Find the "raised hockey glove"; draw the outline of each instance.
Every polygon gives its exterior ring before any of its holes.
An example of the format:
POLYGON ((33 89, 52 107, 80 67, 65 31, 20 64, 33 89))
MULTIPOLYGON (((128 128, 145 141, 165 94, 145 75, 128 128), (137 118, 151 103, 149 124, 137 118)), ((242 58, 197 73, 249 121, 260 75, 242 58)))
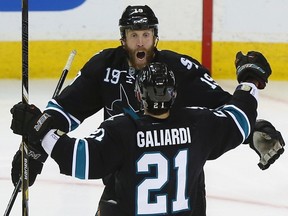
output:
POLYGON ((268 79, 272 72, 269 64, 265 57, 259 52, 254 51, 250 51, 246 54, 248 55, 243 55, 242 52, 238 52, 236 55, 235 65, 236 69, 237 79, 239 83, 247 81, 255 80, 258 81, 258 87, 259 89, 263 89, 266 87, 266 83, 268 83, 268 79))
POLYGON ((48 114, 44 112, 44 113, 41 112, 39 108, 38 108, 34 105, 30 105, 21 102, 15 105, 14 105, 10 111, 12 115, 12 117, 11 128, 15 134, 23 135, 28 136, 28 144, 38 144, 48 132, 51 128, 52 124, 52 117, 48 114))
MULTIPOLYGON (((48 156, 48 155, 44 150, 41 145, 41 143, 37 144, 39 145, 29 145, 29 154, 28 152, 29 158, 29 186, 33 185, 36 179, 37 175, 41 173, 43 167, 43 163, 44 163, 48 156)), ((21 160, 22 162, 21 150, 18 150, 14 156, 13 158, 11 172, 11 178, 14 185, 15 186, 18 182, 21 176, 21 160)))
POLYGON ((250 143, 250 147, 255 150, 258 155, 260 156, 260 160, 258 164, 259 168, 263 170, 267 169, 272 164, 277 160, 284 151, 285 142, 284 141, 280 132, 276 130, 274 126, 268 121, 260 119, 256 121, 254 132, 250 143))

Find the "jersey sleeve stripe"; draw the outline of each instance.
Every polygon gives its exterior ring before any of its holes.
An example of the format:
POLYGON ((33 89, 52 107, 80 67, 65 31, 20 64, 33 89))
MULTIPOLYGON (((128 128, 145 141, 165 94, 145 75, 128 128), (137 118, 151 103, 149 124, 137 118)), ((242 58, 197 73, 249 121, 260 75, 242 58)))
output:
POLYGON ((89 165, 89 161, 88 144, 86 140, 78 139, 76 139, 74 148, 73 159, 72 172, 72 176, 81 179, 88 179, 89 165))
POLYGON ((69 125, 69 131, 71 131, 77 128, 80 124, 81 123, 77 118, 70 114, 64 111, 64 109, 53 99, 49 101, 47 107, 46 106, 45 110, 53 110, 58 112, 62 114, 66 119, 69 125))
POLYGON ((233 105, 226 105, 228 106, 224 106, 223 110, 225 110, 232 118, 237 126, 239 130, 242 135, 243 139, 242 142, 244 142, 249 135, 251 130, 251 126, 247 116, 246 115, 242 110, 233 105))

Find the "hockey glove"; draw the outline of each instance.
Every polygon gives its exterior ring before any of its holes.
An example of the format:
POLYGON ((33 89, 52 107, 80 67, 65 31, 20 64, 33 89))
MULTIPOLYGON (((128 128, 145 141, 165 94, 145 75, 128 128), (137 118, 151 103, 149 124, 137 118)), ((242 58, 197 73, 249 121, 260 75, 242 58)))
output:
POLYGON ((38 108, 34 105, 30 105, 21 102, 17 104, 13 106, 13 107, 10 111, 12 115, 12 119, 11 128, 15 134, 24 135, 28 136, 29 145, 38 144, 51 128, 52 124, 52 117, 46 113, 42 113, 39 108, 38 108))
MULTIPOLYGON (((43 167, 43 163, 44 163, 48 156, 47 154, 42 147, 40 143, 38 144, 40 145, 29 145, 29 186, 33 185, 36 179, 37 175, 41 173, 43 167)), ((15 186, 18 182, 21 176, 21 160, 22 162, 21 150, 18 150, 14 156, 13 158, 11 172, 11 178, 14 185, 15 186)))
MULTIPOLYGON (((12 119, 11 128, 15 134, 23 135, 28 136, 29 158, 29 186, 33 185, 38 174, 40 174, 42 170, 43 164, 46 160, 48 156, 44 150, 41 145, 41 140, 45 135, 51 128, 52 122, 52 118, 47 114, 42 112, 34 105, 29 105, 21 102, 13 106, 13 107, 10 111, 12 115, 12 119)), ((11 175, 13 184, 16 185, 19 180, 21 176, 21 150, 18 150, 15 155, 13 159, 12 164, 11 175)))
POLYGON ((250 143, 250 147, 256 151, 256 152, 260 157, 260 161, 257 165, 263 170, 268 169, 270 165, 274 163, 280 156, 284 151, 285 142, 284 141, 280 132, 276 130, 274 126, 269 122, 265 120, 257 120, 255 126, 254 132, 250 143))
POLYGON ((264 89, 268 80, 268 79, 272 72, 269 64, 264 56, 259 52, 254 51, 250 51, 246 54, 248 55, 243 55, 242 52, 237 52, 236 57, 235 63, 236 69, 237 79, 239 83, 247 81, 255 80, 259 82, 258 88, 260 89, 264 89))

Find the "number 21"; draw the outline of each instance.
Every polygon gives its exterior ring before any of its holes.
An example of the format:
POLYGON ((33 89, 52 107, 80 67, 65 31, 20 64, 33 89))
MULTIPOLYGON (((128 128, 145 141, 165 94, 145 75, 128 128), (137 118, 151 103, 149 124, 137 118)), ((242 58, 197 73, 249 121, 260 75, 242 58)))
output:
MULTIPOLYGON (((142 156, 137 163, 137 173, 149 173, 149 167, 154 166, 156 167, 157 176, 153 177, 146 178, 138 185, 136 193, 137 204, 136 209, 137 214, 168 214, 167 210, 168 200, 166 194, 161 194, 161 190, 164 185, 169 181, 169 160, 162 154, 158 152, 154 153, 147 153, 142 156), (159 195, 155 195, 155 202, 151 203, 149 199, 150 195, 150 191, 159 191, 159 195)), ((172 200, 172 212, 177 212, 182 210, 189 209, 189 198, 185 197, 186 192, 187 176, 187 150, 180 150, 177 154, 173 161, 174 169, 177 174, 175 183, 176 189, 175 199, 172 200)))

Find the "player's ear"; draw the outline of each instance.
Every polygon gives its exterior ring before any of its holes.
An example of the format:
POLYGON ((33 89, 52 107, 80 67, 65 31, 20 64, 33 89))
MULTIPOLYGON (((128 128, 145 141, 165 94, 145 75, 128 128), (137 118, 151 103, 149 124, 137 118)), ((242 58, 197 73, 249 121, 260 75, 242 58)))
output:
POLYGON ((124 38, 121 38, 120 41, 121 45, 124 46, 126 45, 126 42, 124 38))

